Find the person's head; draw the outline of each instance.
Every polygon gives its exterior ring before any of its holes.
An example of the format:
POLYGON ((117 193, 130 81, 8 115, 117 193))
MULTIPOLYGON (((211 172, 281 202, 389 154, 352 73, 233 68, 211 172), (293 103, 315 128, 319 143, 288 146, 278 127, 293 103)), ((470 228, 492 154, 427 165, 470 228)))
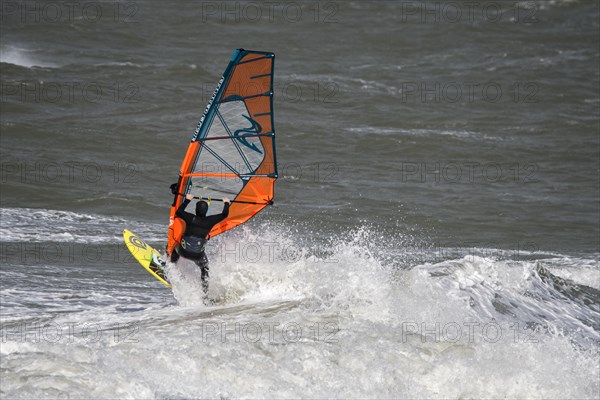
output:
POLYGON ((205 217, 208 211, 209 205, 206 201, 198 201, 196 205, 196 215, 200 217, 205 217))

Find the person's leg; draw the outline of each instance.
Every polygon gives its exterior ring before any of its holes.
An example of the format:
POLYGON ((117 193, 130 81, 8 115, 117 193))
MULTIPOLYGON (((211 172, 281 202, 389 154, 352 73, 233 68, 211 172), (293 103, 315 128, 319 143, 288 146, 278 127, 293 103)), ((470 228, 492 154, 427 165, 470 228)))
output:
POLYGON ((196 265, 201 268, 201 276, 202 286, 205 296, 208 292, 209 267, 208 257, 207 259, 205 252, 202 252, 200 258, 195 261, 196 265))
POLYGON ((180 257, 180 255, 178 251, 178 246, 174 248, 171 254, 170 261, 173 263, 177 263, 177 262, 180 257))

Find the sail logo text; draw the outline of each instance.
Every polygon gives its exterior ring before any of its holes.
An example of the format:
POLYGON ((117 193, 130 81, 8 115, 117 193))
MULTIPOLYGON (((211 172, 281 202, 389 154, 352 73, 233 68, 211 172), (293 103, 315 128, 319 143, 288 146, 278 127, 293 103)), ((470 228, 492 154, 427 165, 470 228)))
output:
POLYGON ((213 103, 213 102, 217 96, 221 86, 224 81, 224 76, 222 76, 218 83, 218 84, 204 111, 202 116, 198 123, 193 135, 192 140, 192 141, 196 141, 202 125, 213 103))

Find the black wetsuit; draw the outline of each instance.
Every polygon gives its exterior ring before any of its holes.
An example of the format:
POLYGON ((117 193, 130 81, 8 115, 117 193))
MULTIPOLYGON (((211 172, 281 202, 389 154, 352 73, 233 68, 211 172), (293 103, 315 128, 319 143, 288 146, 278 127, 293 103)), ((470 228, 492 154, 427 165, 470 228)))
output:
POLYGON ((200 216, 184 211, 191 200, 185 199, 177 210, 175 216, 182 219, 186 222, 186 229, 181 241, 175 248, 171 256, 171 261, 176 263, 180 256, 194 261, 201 268, 201 277, 203 289, 205 293, 208 291, 208 284, 209 270, 208 261, 204 249, 205 244, 207 240, 206 238, 213 226, 225 219, 228 215, 230 203, 225 203, 221 214, 209 216, 200 216))

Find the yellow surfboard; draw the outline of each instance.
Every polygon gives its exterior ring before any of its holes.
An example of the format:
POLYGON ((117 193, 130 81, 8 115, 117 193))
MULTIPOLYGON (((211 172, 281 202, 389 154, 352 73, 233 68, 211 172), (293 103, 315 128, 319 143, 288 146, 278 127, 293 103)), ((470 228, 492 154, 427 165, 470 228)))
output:
POLYGON ((160 253, 142 240, 126 228, 123 233, 125 243, 127 247, 136 260, 151 274, 158 280, 171 289, 171 286, 166 279, 163 271, 163 267, 157 261, 162 261, 160 258, 160 253))

